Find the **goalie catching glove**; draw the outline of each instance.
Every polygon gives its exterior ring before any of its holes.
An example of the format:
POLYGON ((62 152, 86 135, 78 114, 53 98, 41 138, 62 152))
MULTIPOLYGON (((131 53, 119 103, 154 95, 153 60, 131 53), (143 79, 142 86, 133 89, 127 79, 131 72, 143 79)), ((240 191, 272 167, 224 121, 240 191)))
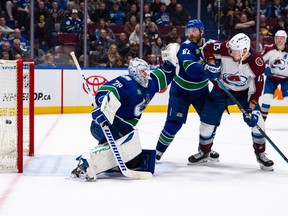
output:
MULTIPOLYGON (((179 50, 180 46, 178 43, 171 43, 167 45, 165 49, 161 52, 162 60, 164 64, 163 66, 172 67, 176 67, 178 64, 178 59, 177 54, 179 50)), ((165 71, 165 68, 164 69, 165 71)))
POLYGON ((210 81, 214 81, 220 76, 221 70, 221 66, 213 65, 208 63, 208 64, 205 65, 203 69, 203 73, 210 81))
POLYGON ((249 127, 255 127, 257 125, 259 117, 261 113, 259 110, 254 110, 252 111, 249 107, 247 110, 247 113, 243 113, 243 118, 245 122, 246 122, 249 127))

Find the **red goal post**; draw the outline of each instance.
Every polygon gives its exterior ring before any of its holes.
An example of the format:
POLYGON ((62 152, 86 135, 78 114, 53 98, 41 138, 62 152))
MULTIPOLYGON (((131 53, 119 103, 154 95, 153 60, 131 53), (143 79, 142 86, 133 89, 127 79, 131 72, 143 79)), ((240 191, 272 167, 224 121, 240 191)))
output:
POLYGON ((23 173, 23 163, 24 159, 23 155, 34 156, 34 60, 0 60, 0 172, 16 172, 23 173))

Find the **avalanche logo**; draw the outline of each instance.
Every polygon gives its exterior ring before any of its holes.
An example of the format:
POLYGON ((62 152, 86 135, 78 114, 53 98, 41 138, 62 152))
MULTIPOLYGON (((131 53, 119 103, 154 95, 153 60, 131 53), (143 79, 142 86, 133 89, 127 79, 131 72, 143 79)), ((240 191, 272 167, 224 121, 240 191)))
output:
POLYGON ((284 59, 277 59, 273 61, 271 65, 271 68, 280 70, 284 70, 285 69, 285 65, 286 63, 284 59))
POLYGON ((229 85, 232 86, 240 87, 245 86, 245 83, 246 85, 248 79, 246 78, 248 77, 242 76, 240 75, 238 71, 237 73, 233 74, 229 74, 227 73, 223 74, 223 81, 229 85))

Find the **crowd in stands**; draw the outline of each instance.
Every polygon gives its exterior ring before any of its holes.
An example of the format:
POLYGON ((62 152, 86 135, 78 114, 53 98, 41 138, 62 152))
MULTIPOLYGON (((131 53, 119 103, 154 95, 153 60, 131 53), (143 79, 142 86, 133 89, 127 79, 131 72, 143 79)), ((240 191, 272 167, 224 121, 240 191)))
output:
MULTIPOLYGON (((30 0, 7 0, 1 1, 0 10, 0 58, 13 60, 19 58, 29 58, 30 49, 34 49, 35 60, 37 65, 53 66, 53 64, 47 64, 47 60, 51 61, 51 56, 58 52, 69 53, 75 50, 76 57, 79 59, 80 65, 84 65, 84 45, 83 41, 87 40, 87 60, 86 65, 89 67, 126 67, 130 59, 135 57, 139 57, 140 15, 140 0, 87 0, 88 15, 84 14, 85 5, 84 0, 34 0, 34 44, 31 46, 29 42, 30 36, 30 15, 31 7, 30 0), (87 18, 87 28, 84 28, 84 19, 87 18), (84 38, 84 29, 87 29, 87 38, 84 38)), ((177 0, 168 0, 164 2, 163 0, 144 0, 143 11, 143 58, 148 61, 151 66, 159 65, 161 62, 161 50, 169 43, 174 42, 183 43, 184 37, 185 26, 187 22, 191 18, 188 13, 177 0)))
MULTIPOLYGON (((34 45, 29 44, 30 34, 30 15, 31 7, 30 0, 6 0, 0 2, 0 59, 8 59, 29 58, 29 50, 33 48, 37 65, 42 65, 54 66, 46 63, 48 58, 50 63, 53 56, 59 60, 64 59, 58 54, 74 51, 81 65, 84 65, 84 59, 88 59, 87 67, 126 67, 130 59, 139 56, 140 12, 140 0, 87 0, 88 14, 84 15, 84 0, 34 0, 34 45), (87 22, 87 58, 84 58, 83 35, 85 17, 87 22)), ((143 59, 147 60, 153 66, 161 64, 161 50, 168 44, 172 42, 182 43, 185 39, 184 32, 186 23, 191 17, 178 0, 144 0, 143 11, 143 59)), ((256 16, 257 7, 256 0, 221 0, 220 18, 221 26, 221 40, 228 39, 240 32, 247 34, 252 40, 252 46, 256 47, 255 41, 257 20, 256 16)), ((276 31, 283 28, 287 33, 288 0, 260 0, 260 50, 264 43, 270 43, 276 31)), ((219 16, 217 6, 219 0, 206 0, 207 9, 217 21, 219 16)))
MULTIPOLYGON (((207 0, 207 9, 215 18, 215 22, 220 17, 221 30, 221 34, 220 39, 223 40, 232 38, 236 34, 240 32, 247 34, 252 40, 251 41, 253 47, 256 48, 256 41, 257 33, 256 29, 257 25, 257 0, 225 0, 222 4, 220 10, 220 15, 218 13, 217 4, 219 0, 207 0)), ((287 23, 288 13, 288 0, 260 0, 259 19, 259 28, 260 30, 258 50, 261 52, 265 44, 269 44, 273 43, 273 38, 275 34, 278 30, 285 30, 287 33, 288 27, 287 23)))

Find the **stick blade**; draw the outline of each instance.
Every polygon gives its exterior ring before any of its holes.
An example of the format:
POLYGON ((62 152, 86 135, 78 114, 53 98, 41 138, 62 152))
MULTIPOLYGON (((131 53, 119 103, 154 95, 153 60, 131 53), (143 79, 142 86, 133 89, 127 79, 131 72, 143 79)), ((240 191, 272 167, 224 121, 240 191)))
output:
POLYGON ((152 178, 153 176, 151 172, 138 171, 130 170, 125 170, 127 171, 122 171, 123 175, 130 178, 138 179, 147 180, 152 178))

